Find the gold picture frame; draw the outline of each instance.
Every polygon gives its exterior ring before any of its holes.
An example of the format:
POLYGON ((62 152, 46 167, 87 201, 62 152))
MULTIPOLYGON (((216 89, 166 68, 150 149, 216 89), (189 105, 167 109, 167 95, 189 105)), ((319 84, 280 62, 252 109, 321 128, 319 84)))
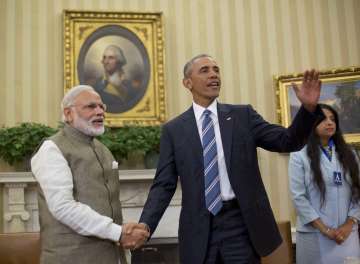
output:
POLYGON ((87 84, 92 86, 100 95, 107 106, 106 121, 106 126, 143 125, 157 125, 166 121, 166 100, 164 82, 164 43, 162 13, 120 12, 84 11, 64 10, 63 14, 64 32, 64 91, 66 92, 74 86, 80 84, 87 84))
MULTIPOLYGON (((347 68, 340 68, 323 71, 320 71, 320 78, 322 82, 322 87, 319 101, 322 103, 330 104, 339 112, 340 126, 347 142, 357 147, 360 147, 360 67, 349 67, 347 68)), ((278 122, 283 126, 288 127, 300 107, 300 103, 297 98, 292 88, 292 83, 300 84, 303 77, 303 73, 298 73, 296 74, 278 75, 274 76, 274 83, 277 102, 277 112, 278 122)))

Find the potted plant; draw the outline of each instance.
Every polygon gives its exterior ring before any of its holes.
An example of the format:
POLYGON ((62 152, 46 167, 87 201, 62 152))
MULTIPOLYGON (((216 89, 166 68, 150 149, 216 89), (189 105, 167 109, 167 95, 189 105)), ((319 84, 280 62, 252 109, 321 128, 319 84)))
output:
POLYGON ((112 153, 117 161, 121 162, 121 160, 126 159, 128 156, 128 151, 126 147, 125 139, 119 131, 121 129, 117 129, 109 128, 107 127, 104 134, 100 136, 97 137, 103 144, 107 146, 107 147, 112 153))
POLYGON ((145 167, 148 168, 156 168, 158 162, 160 150, 160 145, 161 127, 159 126, 152 126, 150 127, 146 127, 145 130, 145 142, 146 142, 144 147, 145 157, 145 167))
MULTIPOLYGON (((160 133, 160 126, 128 126, 119 128, 106 128, 105 133, 97 138, 106 145, 120 163, 126 164, 125 168, 155 168, 159 151, 160 133)), ((13 127, 0 129, 0 159, 15 167, 16 170, 30 170, 30 157, 44 138, 48 138, 58 130, 45 125, 34 123, 22 123, 13 127)))
POLYGON ((29 161, 32 153, 36 150, 37 146, 41 143, 43 139, 55 134, 57 130, 48 126, 40 124, 34 123, 22 123, 16 126, 8 128, 0 128, 0 158, 9 164, 15 167, 16 170, 30 170, 30 163, 29 161))
POLYGON ((115 128, 106 128, 106 132, 98 139, 107 146, 119 163, 123 164, 123 169, 125 164, 125 168, 151 168, 155 167, 154 163, 157 163, 156 156, 159 152, 160 132, 160 126, 125 126, 127 127, 115 128))

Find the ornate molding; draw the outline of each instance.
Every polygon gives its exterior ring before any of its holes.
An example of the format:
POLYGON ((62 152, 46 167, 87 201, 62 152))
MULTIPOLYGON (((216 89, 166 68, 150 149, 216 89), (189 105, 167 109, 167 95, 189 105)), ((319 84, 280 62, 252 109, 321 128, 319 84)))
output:
MULTIPOLYGON (((143 181, 152 181, 155 175, 155 169, 148 169, 144 170, 119 170, 119 178, 120 182, 143 181)), ((0 184, 22 183, 36 183, 36 180, 31 172, 1 172, 0 175, 0 184)))
POLYGON ((4 218, 7 222, 11 222, 15 217, 19 217, 22 221, 28 221, 30 219, 30 215, 29 212, 25 211, 20 211, 16 212, 10 212, 4 213, 4 218))
MULTIPOLYGON (((2 188, 3 202, 3 212, 0 212, 0 216, 4 218, 2 232, 35 232, 39 231, 39 226, 36 187, 36 181, 31 172, 9 172, 5 173, 0 173, 0 191, 2 188)), ((148 195, 155 173, 154 169, 149 170, 119 170, 120 194, 119 198, 122 203, 124 219, 126 221, 138 221, 141 212, 148 195)), ((163 218, 154 236, 157 238, 169 238, 177 236, 178 224, 178 218, 180 213, 181 201, 181 187, 179 183, 178 188, 171 201, 169 207, 165 213, 163 218)))

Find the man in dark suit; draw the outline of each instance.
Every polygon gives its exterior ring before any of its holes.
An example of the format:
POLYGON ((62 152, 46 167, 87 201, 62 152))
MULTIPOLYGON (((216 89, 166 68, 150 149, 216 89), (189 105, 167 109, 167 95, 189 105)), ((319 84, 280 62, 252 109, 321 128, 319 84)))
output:
POLYGON ((272 151, 287 152, 298 150, 303 146, 315 120, 323 115, 317 106, 321 85, 318 75, 314 70, 305 72, 303 81, 300 87, 293 84, 297 96, 303 105, 289 129, 267 123, 250 105, 237 105, 221 104, 217 102, 221 84, 219 67, 213 58, 205 54, 196 56, 185 65, 183 84, 193 95, 193 105, 188 110, 163 126, 160 149, 160 157, 155 178, 139 222, 147 224, 152 234, 175 192, 179 177, 182 188, 182 206, 179 227, 180 262, 185 264, 218 263, 260 263, 260 256, 268 255, 282 243, 260 174, 257 157, 257 147, 272 151))

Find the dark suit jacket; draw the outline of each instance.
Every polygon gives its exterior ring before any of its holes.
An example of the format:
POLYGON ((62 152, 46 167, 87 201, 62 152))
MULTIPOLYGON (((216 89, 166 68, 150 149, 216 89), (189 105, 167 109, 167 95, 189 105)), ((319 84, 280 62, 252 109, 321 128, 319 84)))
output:
POLYGON ((122 97, 118 96, 108 93, 105 89, 107 86, 108 82, 102 78, 97 80, 93 87, 100 96, 102 100, 107 106, 107 112, 112 113, 120 113, 130 109, 134 103, 135 91, 131 84, 130 80, 123 80, 121 86, 116 88, 122 91, 123 95, 122 97))
MULTIPOLYGON (((261 177, 259 169, 256 148, 260 147, 270 151, 289 152, 301 149, 316 119, 321 118, 322 113, 319 108, 312 114, 301 108, 294 121, 288 129, 267 122, 249 105, 238 105, 218 104, 218 117, 227 170, 230 182, 239 204, 252 244, 259 255, 263 256, 269 254, 281 244, 281 240, 273 214, 261 177)), ((179 227, 179 246, 181 263, 196 264, 203 263, 206 254, 210 227, 210 214, 205 206, 203 157, 200 137, 198 132, 194 113, 192 107, 181 115, 165 124, 162 131, 159 162, 153 184, 139 222, 146 222, 153 233, 175 191, 179 176, 182 188, 182 206, 179 227)))

